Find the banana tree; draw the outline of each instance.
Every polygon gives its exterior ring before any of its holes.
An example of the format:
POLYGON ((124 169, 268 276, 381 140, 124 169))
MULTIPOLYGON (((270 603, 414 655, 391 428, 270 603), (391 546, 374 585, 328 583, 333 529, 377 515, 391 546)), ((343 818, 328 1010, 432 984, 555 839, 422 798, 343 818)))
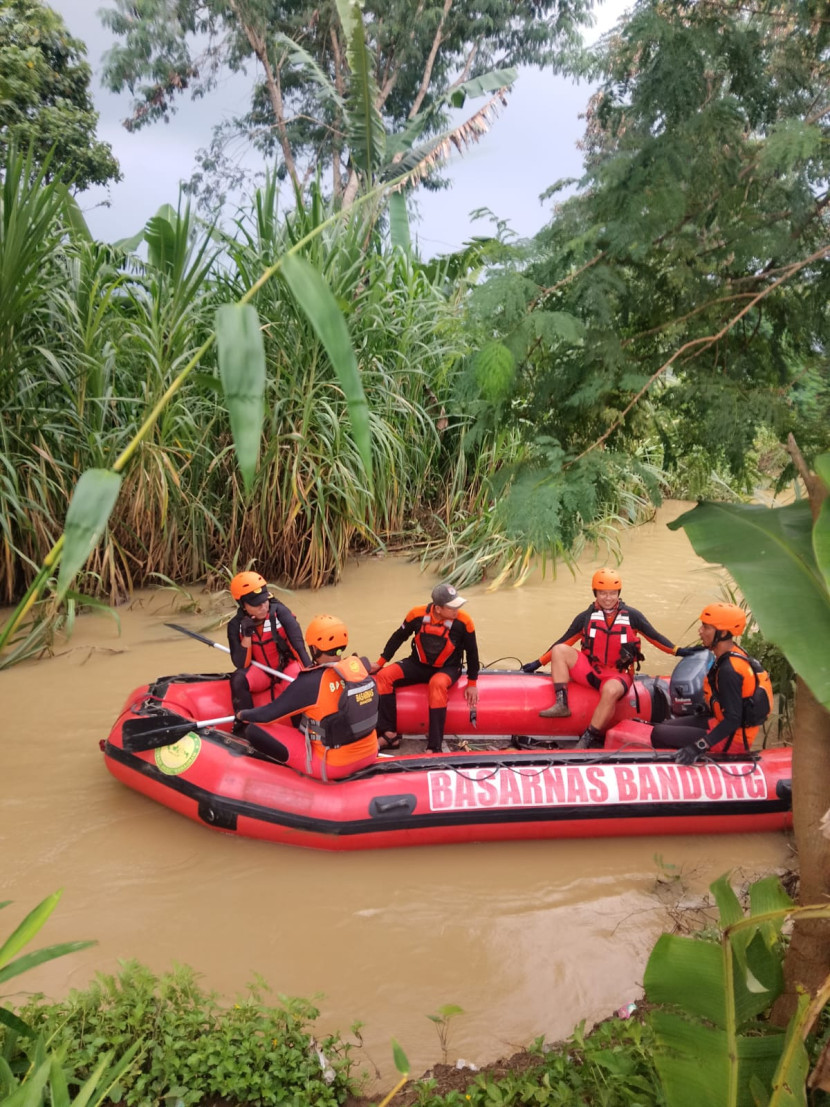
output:
MULTIPOLYGON (((670 524, 671 529, 684 528, 698 556, 725 567, 739 586, 764 634, 781 649, 798 674, 794 726, 793 776, 794 826, 800 871, 800 896, 802 903, 820 903, 830 897, 830 856, 818 825, 830 805, 830 500, 830 453, 815 459, 815 474, 803 472, 811 499, 778 508, 703 502, 670 524)), ((815 994, 830 963, 830 923, 810 920, 796 926, 787 961, 787 986, 784 999, 776 1006, 776 1018, 791 1015, 799 986, 815 994)), ((791 453, 798 449, 791 441, 791 453)))
MULTIPOLYGON (((696 1107, 700 1104, 717 1104, 723 1107, 805 1107, 809 1057, 805 1043, 830 996, 830 977, 823 977, 814 1002, 802 993, 795 1014, 785 1031, 760 1021, 783 987, 781 929, 788 916, 827 921, 830 906, 795 908, 775 876, 755 882, 749 890, 749 913, 745 917, 738 899, 725 876, 710 886, 719 911, 720 944, 670 933, 660 936, 644 972, 644 986, 650 1009, 648 1017, 655 1035, 655 1060, 667 1107, 696 1107)), ((823 1087, 824 1057, 809 1084, 823 1087)))
MULTIPOLYGON (((340 103, 346 116, 351 167, 343 198, 344 208, 352 204, 361 186, 369 187, 377 181, 413 184, 425 178, 455 150, 459 151, 482 138, 518 76, 515 67, 496 69, 469 80, 461 79, 421 110, 415 104, 409 119, 400 131, 387 133, 380 108, 381 98, 374 76, 373 58, 364 29, 361 0, 335 0, 345 37, 350 72, 348 94, 340 103), (467 100, 489 95, 487 103, 470 117, 459 124, 435 134, 448 109, 462 109, 467 100)), ((403 193, 395 192, 389 196, 390 220, 393 244, 409 247, 408 221, 403 193)), ((312 75, 319 80, 327 80, 317 69, 312 75)), ((336 90, 329 85, 328 94, 335 98, 336 90)))

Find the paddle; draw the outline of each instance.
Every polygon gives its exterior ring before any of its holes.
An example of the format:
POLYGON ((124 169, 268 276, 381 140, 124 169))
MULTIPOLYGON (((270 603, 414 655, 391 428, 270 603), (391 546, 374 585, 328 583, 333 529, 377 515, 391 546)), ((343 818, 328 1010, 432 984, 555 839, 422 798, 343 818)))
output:
POLYGON ((126 720, 122 726, 122 743, 125 750, 132 752, 146 751, 173 744, 181 738, 195 730, 223 723, 235 721, 234 715, 211 719, 187 721, 180 723, 169 723, 161 725, 152 717, 134 718, 126 720))
MULTIPOLYGON (((189 636, 207 645, 220 650, 226 653, 230 654, 230 649, 198 633, 176 624, 165 623, 166 626, 188 636, 189 636)), ((293 682, 295 678, 265 665, 254 660, 251 664, 276 677, 286 682, 293 682)))

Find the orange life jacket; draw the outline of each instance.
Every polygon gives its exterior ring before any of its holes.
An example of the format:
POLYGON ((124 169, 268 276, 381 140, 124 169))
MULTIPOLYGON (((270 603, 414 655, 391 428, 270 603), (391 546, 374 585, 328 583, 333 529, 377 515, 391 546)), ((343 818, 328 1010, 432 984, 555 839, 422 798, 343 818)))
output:
POLYGON ((773 702, 773 691, 769 675, 758 660, 751 657, 739 648, 725 652, 718 657, 709 671, 706 680, 708 688, 708 704, 716 720, 721 721, 724 717, 718 696, 718 674, 720 666, 726 658, 730 658, 733 668, 742 678, 742 728, 759 726, 764 722, 772 710, 773 702))
POLYGON ((353 655, 325 665, 329 671, 322 676, 317 702, 306 708, 301 716, 300 729, 309 737, 318 741, 328 748, 336 748, 353 743, 370 735, 376 726, 378 713, 378 694, 374 679, 369 675, 367 659, 353 655))
POLYGON ((581 649, 590 656, 591 661, 605 667, 614 668, 620 659, 622 645, 630 646, 630 664, 626 666, 633 669, 634 661, 640 650, 641 641, 635 630, 631 627, 629 611, 624 605, 620 604, 615 611, 612 623, 608 625, 605 612, 598 608, 588 611, 583 631, 581 649))
POLYGON ((450 639, 450 631, 455 619, 445 620, 437 624, 432 621, 430 613, 434 605, 430 604, 422 620, 421 628, 413 635, 413 644, 419 660, 423 663, 440 669, 457 649, 457 645, 450 639))

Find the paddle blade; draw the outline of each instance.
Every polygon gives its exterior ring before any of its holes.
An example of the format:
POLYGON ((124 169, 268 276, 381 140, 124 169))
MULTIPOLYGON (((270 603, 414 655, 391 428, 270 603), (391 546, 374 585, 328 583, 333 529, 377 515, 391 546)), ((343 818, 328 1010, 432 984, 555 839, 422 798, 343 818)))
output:
POLYGON ((135 718, 125 721, 122 727, 122 745, 125 750, 131 752, 139 752, 151 750, 172 744, 197 728, 195 723, 168 724, 160 725, 158 721, 152 718, 135 718))

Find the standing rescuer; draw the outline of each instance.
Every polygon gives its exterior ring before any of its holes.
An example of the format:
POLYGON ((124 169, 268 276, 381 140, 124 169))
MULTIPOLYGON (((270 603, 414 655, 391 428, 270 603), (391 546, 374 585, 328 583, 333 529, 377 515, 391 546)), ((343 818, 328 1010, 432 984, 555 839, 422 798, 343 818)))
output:
POLYGON ((656 725, 652 731, 652 745, 656 748, 678 748, 675 760, 682 764, 692 764, 711 750, 742 753, 750 749, 762 723, 770 713, 772 706, 772 686, 768 675, 759 662, 747 654, 734 640, 744 632, 747 620, 746 613, 737 604, 716 602, 706 605, 700 616, 699 636, 702 646, 714 655, 714 661, 706 676, 704 692, 708 710, 716 722, 710 731, 706 717, 696 716, 681 717, 656 725), (729 750, 737 734, 741 740, 739 749, 729 750))
POLYGON ((465 655, 467 666, 466 702, 471 712, 478 703, 477 681, 480 665, 474 624, 469 615, 459 610, 466 601, 449 582, 443 582, 433 589, 430 604, 418 606, 409 611, 400 627, 391 635, 372 671, 376 676, 380 699, 378 728, 381 736, 381 748, 392 749, 400 745, 400 736, 396 734, 395 688, 416 684, 428 684, 429 724, 427 749, 432 752, 440 752, 443 744, 449 690, 460 677, 465 655), (409 637, 413 638, 410 657, 399 662, 389 663, 396 652, 409 637))
MULTIPOLYGON (((252 693, 270 691, 272 699, 282 691, 282 682, 250 663, 255 661, 282 672, 294 662, 306 668, 311 664, 299 623, 289 608, 270 595, 265 579, 259 573, 247 571, 235 575, 230 584, 231 595, 238 605, 237 611, 226 626, 231 658, 236 668, 230 679, 231 695, 234 712, 253 707, 252 693)), ((297 668, 295 664, 288 675, 293 675, 297 668)))
POLYGON ((257 749, 272 759, 323 781, 341 779, 373 763, 377 757, 378 747, 376 730, 378 699, 375 683, 368 671, 369 659, 341 655, 348 644, 348 630, 341 620, 331 615, 318 615, 310 622, 306 631, 306 640, 313 658, 312 667, 300 673, 275 702, 237 713, 238 720, 246 724, 245 737, 257 749), (276 734, 257 724, 289 719, 299 715, 296 734, 284 727, 276 734))
POLYGON ((568 717, 571 713, 568 703, 568 684, 570 680, 600 691, 600 698, 589 724, 577 743, 575 748, 584 749, 602 745, 605 731, 614 714, 617 702, 627 693, 633 682, 636 663, 642 659, 640 635, 664 652, 683 657, 697 648, 677 647, 655 629, 641 612, 623 603, 621 597, 622 579, 614 569, 602 568, 593 573, 591 584, 595 600, 587 610, 577 615, 565 632, 540 659, 523 665, 523 671, 532 673, 550 660, 555 699, 552 706, 540 712, 541 717, 568 717))

